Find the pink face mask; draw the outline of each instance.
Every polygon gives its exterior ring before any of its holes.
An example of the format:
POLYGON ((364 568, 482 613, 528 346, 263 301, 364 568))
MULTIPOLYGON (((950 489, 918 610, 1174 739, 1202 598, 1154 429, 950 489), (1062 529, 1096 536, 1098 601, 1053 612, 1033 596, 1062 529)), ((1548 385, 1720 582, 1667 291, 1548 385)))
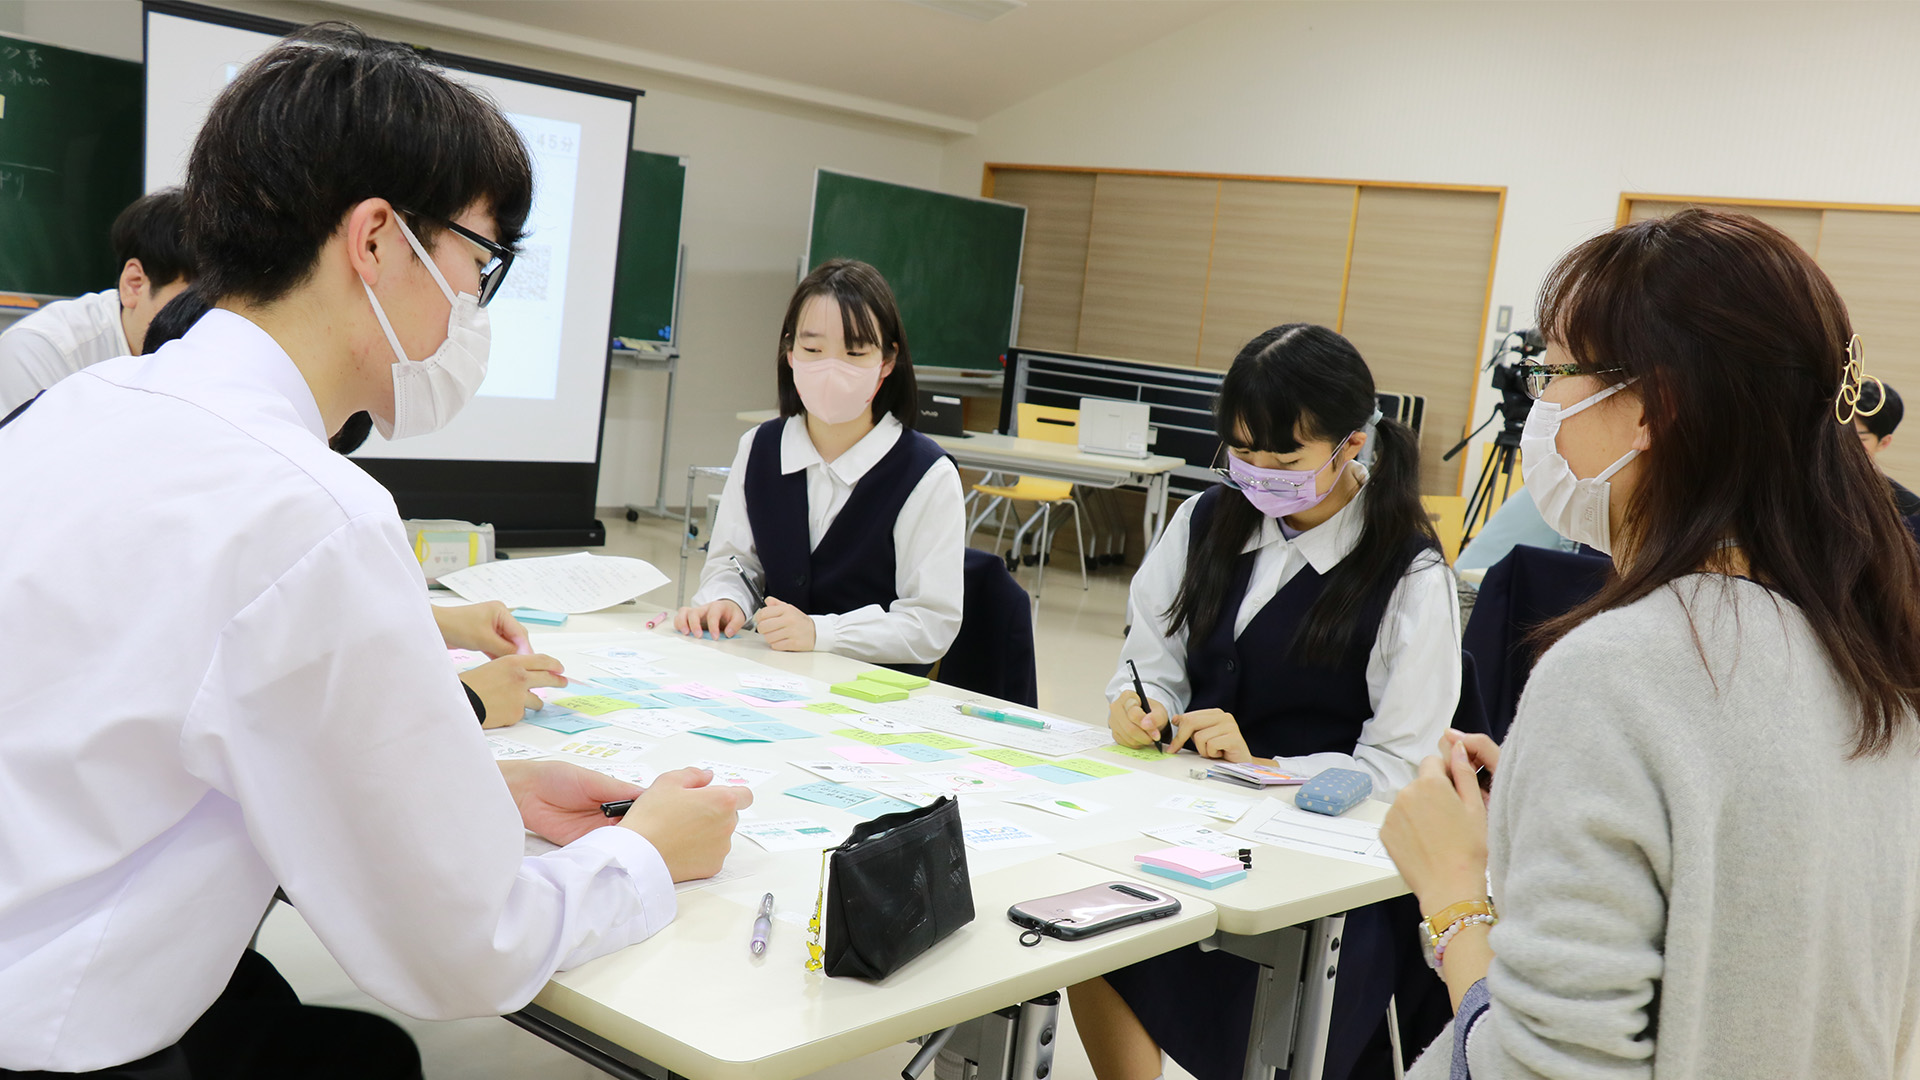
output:
POLYGON ((1346 443, 1343 439, 1341 445, 1324 465, 1314 470, 1291 470, 1269 469, 1254 466, 1229 453, 1227 476, 1255 508, 1268 517, 1279 518, 1303 512, 1321 503, 1334 489, 1330 484, 1326 492, 1315 492, 1315 478, 1337 458, 1346 443))
POLYGON ((797 391, 808 413, 828 424, 840 424, 854 419, 868 409, 879 388, 884 364, 861 366, 840 358, 828 357, 801 360, 790 355, 789 360, 797 391))

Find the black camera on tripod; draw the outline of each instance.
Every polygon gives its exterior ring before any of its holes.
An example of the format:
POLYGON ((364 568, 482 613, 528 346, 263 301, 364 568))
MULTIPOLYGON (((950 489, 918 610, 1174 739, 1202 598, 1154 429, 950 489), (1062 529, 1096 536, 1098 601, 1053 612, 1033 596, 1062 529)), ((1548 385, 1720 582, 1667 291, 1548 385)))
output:
POLYGON ((1485 369, 1491 372, 1491 385, 1502 395, 1491 416, 1445 454, 1441 460, 1451 460, 1467 447, 1473 438, 1496 420, 1502 421, 1502 427, 1493 440, 1464 516, 1464 539, 1470 539, 1477 530, 1476 524, 1490 518, 1496 505, 1492 499, 1497 481, 1502 488, 1501 501, 1510 493, 1520 440, 1533 400, 1527 391, 1522 365, 1532 362, 1546 351, 1546 341, 1536 328, 1510 332, 1497 343, 1485 369))

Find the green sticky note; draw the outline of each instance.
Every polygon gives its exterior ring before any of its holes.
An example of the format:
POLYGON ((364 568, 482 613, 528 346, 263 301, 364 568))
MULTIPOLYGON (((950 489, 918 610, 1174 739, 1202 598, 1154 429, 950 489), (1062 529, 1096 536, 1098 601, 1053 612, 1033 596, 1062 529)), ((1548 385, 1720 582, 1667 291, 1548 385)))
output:
POLYGON ((1143 761, 1162 761, 1166 755, 1160 750, 1152 747, 1142 748, 1127 747, 1117 744, 1111 744, 1102 748, 1107 752, 1143 761))
POLYGON ((834 730, 832 734, 873 746, 885 746, 909 740, 909 736, 899 733, 879 733, 850 728, 834 730))
POLYGON ((996 749, 976 750, 972 751, 973 755, 1018 768, 1027 766, 1051 764, 1047 759, 1015 749, 995 748, 996 749))
POLYGON ((805 710, 824 715, 836 715, 840 714, 859 715, 861 711, 836 702, 816 702, 803 707, 805 710))
POLYGON ((910 742, 942 750, 953 750, 970 748, 976 744, 942 733, 922 731, 889 736, 890 742, 910 742))
POLYGON ((584 715, 594 716, 616 711, 638 708, 635 703, 606 695, 584 695, 557 699, 551 703, 584 715))
POLYGON ((923 677, 883 668, 861 673, 858 680, 873 682, 908 690, 922 689, 930 685, 930 681, 923 677))
POLYGON ((1125 774, 1131 771, 1114 765, 1079 758, 1050 762, 1054 766, 1096 778, 1108 778, 1125 774))
POLYGON ((909 696, 905 690, 879 683, 869 681, 864 678, 832 685, 831 692, 843 696, 876 703, 881 703, 904 700, 909 696))

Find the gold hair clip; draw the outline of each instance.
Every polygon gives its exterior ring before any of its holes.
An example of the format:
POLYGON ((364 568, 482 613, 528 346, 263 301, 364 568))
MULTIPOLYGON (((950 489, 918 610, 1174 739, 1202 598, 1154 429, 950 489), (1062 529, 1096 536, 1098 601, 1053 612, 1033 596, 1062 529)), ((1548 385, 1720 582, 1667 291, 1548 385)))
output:
POLYGON ((1835 402, 1835 415, 1841 425, 1850 425, 1855 418, 1876 415, 1885 405, 1884 384, 1876 377, 1865 373, 1863 341, 1857 332, 1850 339, 1847 346, 1847 364, 1843 370, 1841 386, 1835 402), (1859 406, 1865 382, 1870 380, 1874 383, 1877 391, 1872 409, 1862 410, 1859 406))

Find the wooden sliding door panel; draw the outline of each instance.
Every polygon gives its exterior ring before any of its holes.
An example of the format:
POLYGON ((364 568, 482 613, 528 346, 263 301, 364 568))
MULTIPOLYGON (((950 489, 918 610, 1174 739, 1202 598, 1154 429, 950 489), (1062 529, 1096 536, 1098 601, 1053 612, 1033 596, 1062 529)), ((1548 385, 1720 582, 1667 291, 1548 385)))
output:
POLYGON ((1192 365, 1198 350, 1215 213, 1221 184, 1219 180, 1101 173, 1096 180, 1077 352, 1192 365))
POLYGON ((1427 403, 1421 449, 1421 491, 1430 494, 1458 494, 1458 468, 1439 458, 1464 432, 1477 378, 1477 363, 1501 204, 1496 193, 1364 187, 1360 194, 1342 328, 1370 365, 1378 390, 1425 395, 1427 403))
POLYGON ((1222 181, 1201 333, 1199 365, 1224 370, 1243 345, 1263 331, 1288 321, 1337 325, 1356 190, 1354 185, 1237 181, 1222 181))
POLYGON ((1748 214, 1778 229, 1809 253, 1817 254, 1821 241, 1822 210, 1803 208, 1634 199, 1629 204, 1629 222, 1668 216, 1684 208, 1693 207, 1748 214))
MULTIPOLYGON (((1903 401, 1920 401, 1920 214, 1879 211, 1827 210, 1818 260, 1847 305, 1855 332, 1862 335, 1866 370, 1903 394, 1903 401)), ((1911 488, 1920 488, 1920 435, 1911 421, 1903 424, 1892 445, 1877 459, 1890 475, 1911 488)))
POLYGON ((1021 170, 995 170, 993 197, 1027 207, 1028 214, 1020 277, 1023 285, 1017 339, 1022 346, 1072 351, 1077 345, 1096 176, 1091 172, 1064 172, 1021 170))

